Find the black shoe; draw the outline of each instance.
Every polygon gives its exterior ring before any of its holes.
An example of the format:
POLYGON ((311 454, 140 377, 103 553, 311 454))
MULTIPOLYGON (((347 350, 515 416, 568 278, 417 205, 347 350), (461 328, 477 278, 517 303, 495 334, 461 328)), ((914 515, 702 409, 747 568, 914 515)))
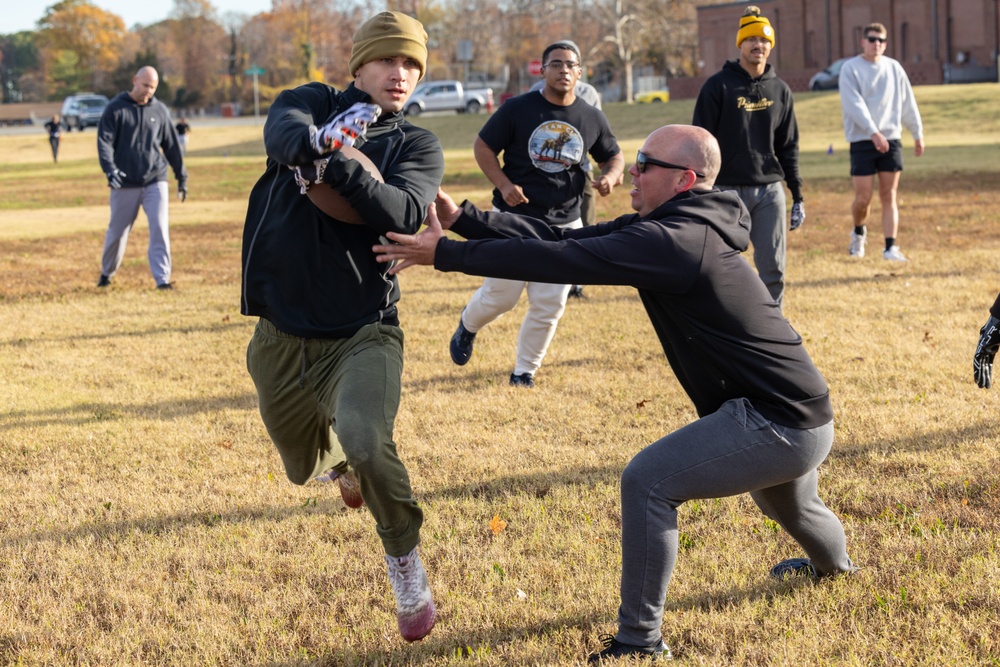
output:
POLYGON ((99 278, 98 284, 97 282, 97 287, 105 287, 109 286, 111 282, 109 277, 103 274, 99 278))
POLYGON ((172 290, 174 289, 172 283, 169 282, 157 285, 156 289, 159 290, 172 290))
POLYGON ((770 572, 771 577, 781 580, 788 578, 800 576, 806 576, 813 579, 818 579, 838 576, 844 574, 852 574, 861 569, 853 564, 850 570, 820 575, 812 565, 809 559, 799 558, 794 558, 782 561, 775 565, 770 572))
POLYGON ((788 578, 802 576, 807 576, 811 578, 818 578, 817 572, 808 559, 798 558, 793 558, 782 561, 775 565, 770 572, 771 577, 781 580, 788 578))
POLYGON ((600 664, 605 659, 615 659, 628 656, 648 656, 650 661, 661 660, 673 660, 670 648, 661 640, 656 646, 646 647, 629 645, 620 642, 611 635, 602 635, 600 639, 605 647, 602 651, 589 655, 588 664, 600 664))
POLYGON ((476 333, 469 332, 464 326, 460 318, 459 324, 450 342, 450 352, 453 362, 458 365, 465 365, 471 357, 476 333))
POLYGON ((535 387, 535 385, 532 374, 528 373, 525 373, 517 375, 512 373, 510 377, 510 385, 522 387, 531 389, 535 387))
POLYGON ((583 291, 583 286, 579 285, 573 285, 570 289, 568 293, 568 297, 584 299, 586 296, 583 291))

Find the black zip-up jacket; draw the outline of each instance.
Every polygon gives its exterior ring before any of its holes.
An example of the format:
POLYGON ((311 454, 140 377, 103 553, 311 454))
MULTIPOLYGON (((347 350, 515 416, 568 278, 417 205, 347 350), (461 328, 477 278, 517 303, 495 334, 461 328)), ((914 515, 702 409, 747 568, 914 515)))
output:
POLYGON ((831 422, 833 414, 827 385, 804 348, 799 334, 792 328, 748 262, 740 256, 749 244, 750 217, 736 193, 716 190, 680 193, 644 218, 634 213, 609 222, 574 230, 555 228, 531 218, 511 214, 480 212, 467 203, 451 230, 472 241, 463 242, 441 239, 436 248, 435 269, 508 279, 555 283, 627 285, 636 287, 670 365, 701 416, 713 413, 727 400, 746 397, 770 421, 794 428, 814 428, 831 422))
POLYGON ((802 180, 798 166, 799 136, 792 93, 787 85, 777 77, 771 65, 766 65, 764 73, 755 79, 736 61, 727 61, 721 70, 706 81, 697 97, 692 124, 704 128, 714 135, 720 144, 722 159, 721 169, 715 183, 724 186, 763 185, 785 180, 795 202, 802 201, 802 180))
POLYGON ((323 179, 346 197, 365 222, 362 226, 340 222, 319 211, 301 191, 289 166, 310 166, 318 156, 310 145, 309 125, 320 126, 357 102, 370 102, 368 95, 351 85, 342 93, 322 83, 312 83, 282 92, 270 108, 263 132, 268 159, 265 171, 251 191, 243 236, 241 313, 263 317, 287 334, 309 338, 347 338, 369 323, 398 324, 397 305, 399 290, 396 278, 387 274, 391 265, 377 263, 370 247, 387 241, 383 235, 389 231, 412 234, 418 230, 436 193, 445 169, 441 145, 432 133, 407 123, 401 113, 385 114, 367 128, 367 141, 356 146, 376 164, 385 182, 374 179, 361 164, 334 151, 323 179))
POLYGON ((128 188, 144 187, 156 182, 167 180, 168 163, 179 182, 187 179, 181 148, 167 107, 154 97, 147 105, 140 105, 126 92, 122 92, 110 101, 103 113, 97 129, 98 158, 104 174, 116 168, 124 172, 123 187, 128 188))

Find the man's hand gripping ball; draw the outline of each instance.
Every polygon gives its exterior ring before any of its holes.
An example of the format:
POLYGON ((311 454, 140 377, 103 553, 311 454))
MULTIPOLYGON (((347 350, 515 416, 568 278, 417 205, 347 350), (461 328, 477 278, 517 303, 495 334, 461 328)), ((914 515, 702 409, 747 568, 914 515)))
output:
POLYGON ((310 138, 312 146, 318 155, 324 156, 345 146, 354 146, 358 138, 364 136, 369 124, 374 123, 381 113, 381 109, 378 105, 361 103, 356 103, 324 125, 318 128, 314 126, 310 128, 310 138))

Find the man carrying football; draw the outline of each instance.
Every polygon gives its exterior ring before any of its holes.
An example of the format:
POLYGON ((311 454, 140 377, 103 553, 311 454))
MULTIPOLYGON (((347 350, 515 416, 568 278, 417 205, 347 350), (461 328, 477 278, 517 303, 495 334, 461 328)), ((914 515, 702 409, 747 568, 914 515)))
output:
POLYGON ((337 480, 344 502, 353 508, 365 503, 375 520, 396 601, 399 631, 407 641, 418 641, 430 632, 437 617, 428 581, 417 550, 423 516, 393 441, 394 420, 399 406, 404 341, 397 314, 398 282, 385 265, 376 262, 370 247, 384 242, 387 231, 412 234, 419 229, 444 173, 443 153, 436 136, 405 121, 402 110, 426 68, 427 35, 420 22, 399 12, 383 12, 363 23, 355 34, 349 66, 355 80, 343 91, 315 82, 282 92, 271 107, 263 130, 268 166, 251 191, 243 238, 241 313, 260 318, 247 350, 247 367, 258 391, 260 415, 293 484, 337 480), (362 224, 349 224, 320 210, 305 193, 310 189, 328 187, 340 193, 362 224), (357 148, 375 164, 381 180, 350 156, 344 146, 357 148))

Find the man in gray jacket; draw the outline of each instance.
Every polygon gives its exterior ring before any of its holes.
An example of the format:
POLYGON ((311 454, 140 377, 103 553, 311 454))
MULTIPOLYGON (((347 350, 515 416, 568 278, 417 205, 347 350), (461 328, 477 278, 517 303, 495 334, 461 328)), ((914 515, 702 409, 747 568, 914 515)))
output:
POLYGON ((150 66, 143 66, 132 79, 132 91, 121 93, 108 104, 99 123, 97 140, 99 160, 110 189, 111 216, 105 239, 100 276, 97 287, 107 287, 123 261, 128 238, 141 206, 145 212, 149 223, 149 237, 148 257, 150 269, 158 289, 172 289, 171 276, 172 268, 169 237, 167 167, 171 166, 178 183, 178 195, 182 202, 187 199, 187 179, 182 150, 167 107, 154 97, 159 81, 157 70, 150 66))

